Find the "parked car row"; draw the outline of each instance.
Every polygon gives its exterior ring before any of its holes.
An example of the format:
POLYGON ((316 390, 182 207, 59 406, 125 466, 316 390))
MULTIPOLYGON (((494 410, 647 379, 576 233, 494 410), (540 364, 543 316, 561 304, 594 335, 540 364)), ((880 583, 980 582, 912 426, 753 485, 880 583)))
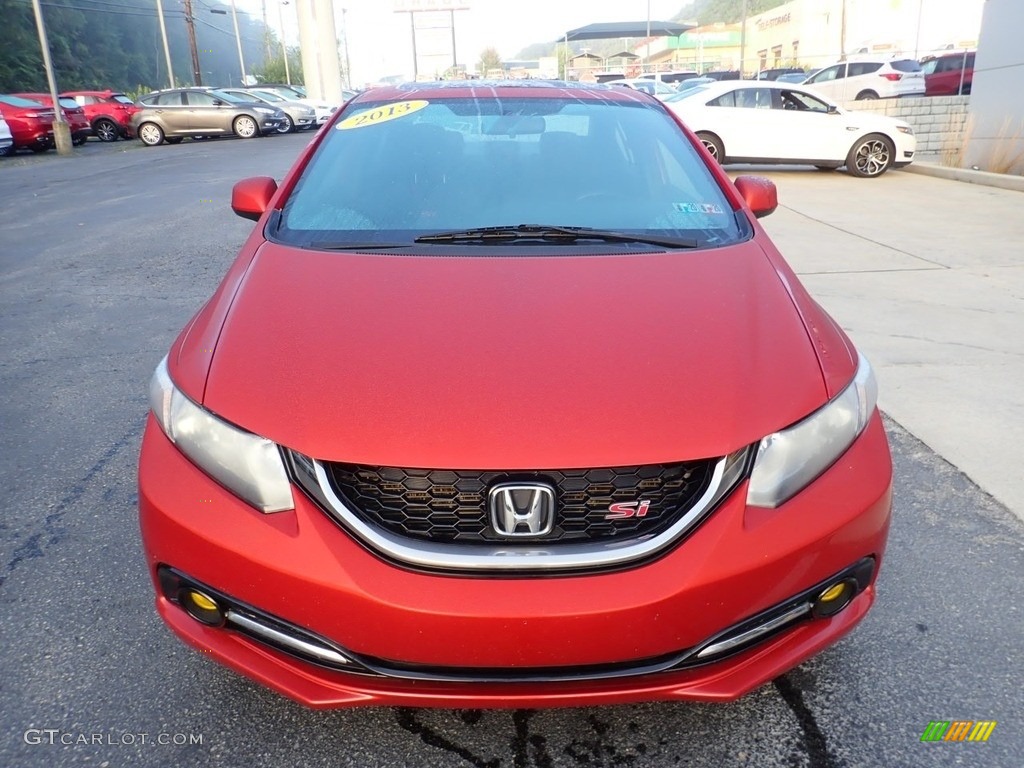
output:
MULTIPOLYGON (((136 102, 123 93, 111 90, 71 91, 60 94, 58 98, 63 115, 70 128, 73 144, 80 147, 91 135, 104 142, 138 137, 145 145, 176 144, 186 137, 205 137, 231 135, 248 138, 275 132, 285 133, 318 127, 328 121, 341 104, 308 98, 301 86, 265 83, 258 88, 179 88, 154 91, 143 96, 136 102)), ((53 124, 55 113, 51 95, 43 93, 0 94, 0 109, 4 130, 0 130, 0 156, 9 155, 22 148, 42 153, 54 147, 53 124)), ((346 90, 343 103, 356 94, 346 90)))
MULTIPOLYGON (((836 101, 864 100, 910 96, 970 94, 972 85, 975 51, 950 51, 924 57, 919 61, 909 58, 887 58, 882 56, 854 55, 848 59, 808 72, 799 67, 780 67, 762 70, 751 79, 813 85, 820 94, 836 101)), ((739 79, 739 72, 711 72, 703 74, 692 72, 646 73, 637 80, 650 80, 681 90, 690 86, 695 79, 732 80, 739 79)), ((627 83, 624 79, 612 82, 627 83)))
POLYGON ((137 111, 132 117, 131 128, 145 145, 155 146, 165 142, 175 144, 187 137, 202 137, 232 135, 242 138, 252 138, 273 133, 288 133, 299 130, 316 128, 327 122, 340 105, 307 98, 304 92, 293 87, 270 84, 256 88, 228 88, 188 87, 153 91, 140 98, 137 111))
MULTIPOLYGON (((121 137, 131 138, 130 117, 138 109, 129 97, 120 92, 109 91, 73 91, 61 93, 58 98, 62 114, 69 127, 73 145, 80 146, 92 135, 103 141, 114 141, 121 137)), ((56 114, 51 94, 33 92, 0 95, 0 112, 12 133, 10 145, 0 142, 0 156, 9 155, 22 148, 42 153, 54 147, 53 124, 56 114)))

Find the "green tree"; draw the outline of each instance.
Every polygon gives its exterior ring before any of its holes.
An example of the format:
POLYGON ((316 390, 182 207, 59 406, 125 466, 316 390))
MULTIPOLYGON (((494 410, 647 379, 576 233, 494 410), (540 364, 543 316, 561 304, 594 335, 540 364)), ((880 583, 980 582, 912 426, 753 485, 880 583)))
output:
POLYGON ((478 64, 478 71, 481 77, 487 77, 488 73, 493 70, 502 68, 502 61, 500 55, 496 49, 492 47, 487 47, 481 52, 478 64))
POLYGON ((286 73, 284 59, 278 47, 278 53, 265 62, 260 67, 254 68, 252 72, 261 82, 274 83, 286 83, 289 75, 291 83, 299 85, 304 84, 301 57, 297 48, 288 48, 288 68, 286 73))

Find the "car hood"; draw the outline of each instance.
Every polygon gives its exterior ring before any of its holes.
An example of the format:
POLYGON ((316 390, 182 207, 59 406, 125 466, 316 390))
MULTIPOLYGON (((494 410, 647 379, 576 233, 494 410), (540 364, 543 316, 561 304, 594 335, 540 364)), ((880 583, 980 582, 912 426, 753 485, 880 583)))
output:
MULTIPOLYGON (((370 464, 428 468, 512 469, 631 465, 723 455, 801 418, 826 402, 826 391, 818 361, 788 289, 755 240, 729 247, 682 252, 621 255, 416 256, 308 251, 267 243, 260 246, 234 294, 222 290, 214 301, 230 302, 205 382, 204 405, 228 421, 317 458, 370 464)), ((180 342, 179 356, 199 353, 185 347, 216 336, 216 329, 194 329, 180 342)))

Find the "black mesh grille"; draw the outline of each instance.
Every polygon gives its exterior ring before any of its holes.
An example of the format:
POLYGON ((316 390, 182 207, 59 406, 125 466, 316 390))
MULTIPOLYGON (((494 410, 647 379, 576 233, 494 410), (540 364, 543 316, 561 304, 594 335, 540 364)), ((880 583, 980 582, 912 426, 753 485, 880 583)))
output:
POLYGON ((708 488, 717 459, 694 462, 594 469, 522 472, 408 469, 335 463, 325 465, 334 489, 351 511, 368 523, 399 535, 440 542, 475 543, 504 540, 490 529, 487 501, 490 488, 497 483, 527 481, 545 482, 554 487, 556 497, 555 526, 544 542, 574 542, 655 535, 680 518, 708 488), (614 503, 647 501, 645 516, 608 520, 609 507, 614 503))

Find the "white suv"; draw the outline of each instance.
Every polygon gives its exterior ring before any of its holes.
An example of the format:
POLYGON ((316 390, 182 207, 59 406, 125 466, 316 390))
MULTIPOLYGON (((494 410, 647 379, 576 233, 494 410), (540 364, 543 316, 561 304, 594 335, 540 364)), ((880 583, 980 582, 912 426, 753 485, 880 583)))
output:
POLYGON ((920 63, 911 59, 873 59, 859 58, 830 65, 811 75, 803 82, 832 100, 840 102, 844 101, 925 95, 925 80, 920 63))

